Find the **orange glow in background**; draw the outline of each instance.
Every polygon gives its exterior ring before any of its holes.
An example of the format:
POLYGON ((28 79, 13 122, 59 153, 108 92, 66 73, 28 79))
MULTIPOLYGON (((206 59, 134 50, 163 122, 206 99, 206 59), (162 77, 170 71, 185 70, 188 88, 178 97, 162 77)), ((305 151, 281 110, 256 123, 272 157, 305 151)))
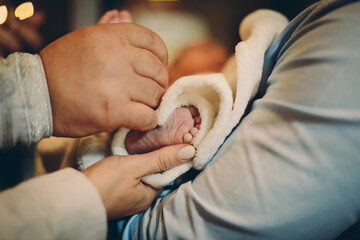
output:
MULTIPOLYGON (((14 12, 15 17, 19 19, 19 20, 23 20, 28 18, 34 15, 34 7, 32 3, 33 2, 25 2, 16 7, 16 8, 14 12)), ((0 5, 0 25, 6 22, 8 18, 8 13, 9 15, 8 8, 4 5, 0 5)))

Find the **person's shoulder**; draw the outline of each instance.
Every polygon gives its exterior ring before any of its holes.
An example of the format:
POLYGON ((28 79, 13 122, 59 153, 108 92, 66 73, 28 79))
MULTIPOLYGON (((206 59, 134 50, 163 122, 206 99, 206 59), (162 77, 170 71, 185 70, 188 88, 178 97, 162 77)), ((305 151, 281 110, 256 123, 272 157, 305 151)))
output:
POLYGON ((323 0, 315 3, 303 11, 289 23, 277 40, 278 52, 279 50, 278 59, 291 46, 300 39, 302 39, 306 36, 312 41, 319 41, 319 35, 323 38, 329 36, 336 41, 335 38, 344 39, 344 36, 360 36, 360 32, 358 26, 360 22, 360 0, 323 0))
POLYGON ((360 6, 360 0, 323 0, 317 2, 305 10, 293 20, 298 23, 298 29, 310 23, 323 18, 334 15, 344 15, 341 13, 346 12, 348 16, 352 12, 356 13, 360 6))

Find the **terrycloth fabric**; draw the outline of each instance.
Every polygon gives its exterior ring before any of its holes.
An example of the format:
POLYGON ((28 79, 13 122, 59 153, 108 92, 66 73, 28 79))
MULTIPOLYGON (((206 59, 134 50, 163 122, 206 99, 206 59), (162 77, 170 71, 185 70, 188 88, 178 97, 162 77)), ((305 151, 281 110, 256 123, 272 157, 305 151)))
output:
MULTIPOLYGON (((266 50, 288 23, 287 19, 283 15, 271 10, 257 10, 245 18, 242 22, 239 30, 240 36, 243 41, 238 44, 235 49, 235 57, 230 58, 222 73, 201 75, 187 76, 179 79, 172 85, 164 96, 157 112, 159 121, 158 125, 162 126, 175 109, 184 106, 195 106, 199 110, 202 121, 200 130, 191 143, 198 149, 195 157, 192 162, 184 164, 164 172, 143 177, 143 181, 155 188, 160 188, 168 184, 193 167, 199 170, 204 169, 230 132, 236 126, 243 115, 246 108, 250 100, 256 94, 261 79, 264 56, 266 50)), ((128 154, 124 145, 125 138, 130 129, 123 128, 116 133, 113 140, 112 147, 113 154, 120 155, 126 155, 128 154)))

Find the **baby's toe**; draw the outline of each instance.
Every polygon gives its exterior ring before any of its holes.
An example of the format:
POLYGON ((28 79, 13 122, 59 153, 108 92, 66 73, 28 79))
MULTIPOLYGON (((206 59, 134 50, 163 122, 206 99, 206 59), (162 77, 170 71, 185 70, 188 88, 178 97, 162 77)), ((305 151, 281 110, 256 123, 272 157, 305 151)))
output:
POLYGON ((194 119, 194 120, 196 124, 200 124, 201 122, 201 117, 200 116, 196 116, 194 119))
POLYGON ((193 118, 194 117, 201 115, 200 114, 197 108, 192 106, 188 107, 193 118))
POLYGON ((186 133, 184 136, 184 143, 190 143, 193 137, 193 135, 189 133, 186 133))
POLYGON ((199 129, 194 127, 194 129, 193 127, 190 131, 190 133, 192 136, 196 136, 199 130, 199 129))

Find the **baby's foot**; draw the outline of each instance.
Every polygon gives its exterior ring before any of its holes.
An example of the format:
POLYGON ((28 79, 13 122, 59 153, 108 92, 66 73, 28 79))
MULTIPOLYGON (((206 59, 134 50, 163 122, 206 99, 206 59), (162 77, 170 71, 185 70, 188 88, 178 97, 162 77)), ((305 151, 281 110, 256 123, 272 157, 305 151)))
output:
POLYGON ((99 23, 121 23, 126 22, 131 23, 132 21, 132 17, 130 12, 126 10, 120 10, 122 11, 114 10, 110 10, 103 15, 99 21, 99 23))
POLYGON ((185 143, 189 143, 192 139, 198 132, 200 127, 201 119, 198 110, 194 107, 183 107, 175 110, 167 122, 163 126, 159 127, 147 132, 135 131, 130 131, 125 140, 125 144, 127 151, 131 154, 135 154, 149 152, 160 148, 169 145, 185 143))

